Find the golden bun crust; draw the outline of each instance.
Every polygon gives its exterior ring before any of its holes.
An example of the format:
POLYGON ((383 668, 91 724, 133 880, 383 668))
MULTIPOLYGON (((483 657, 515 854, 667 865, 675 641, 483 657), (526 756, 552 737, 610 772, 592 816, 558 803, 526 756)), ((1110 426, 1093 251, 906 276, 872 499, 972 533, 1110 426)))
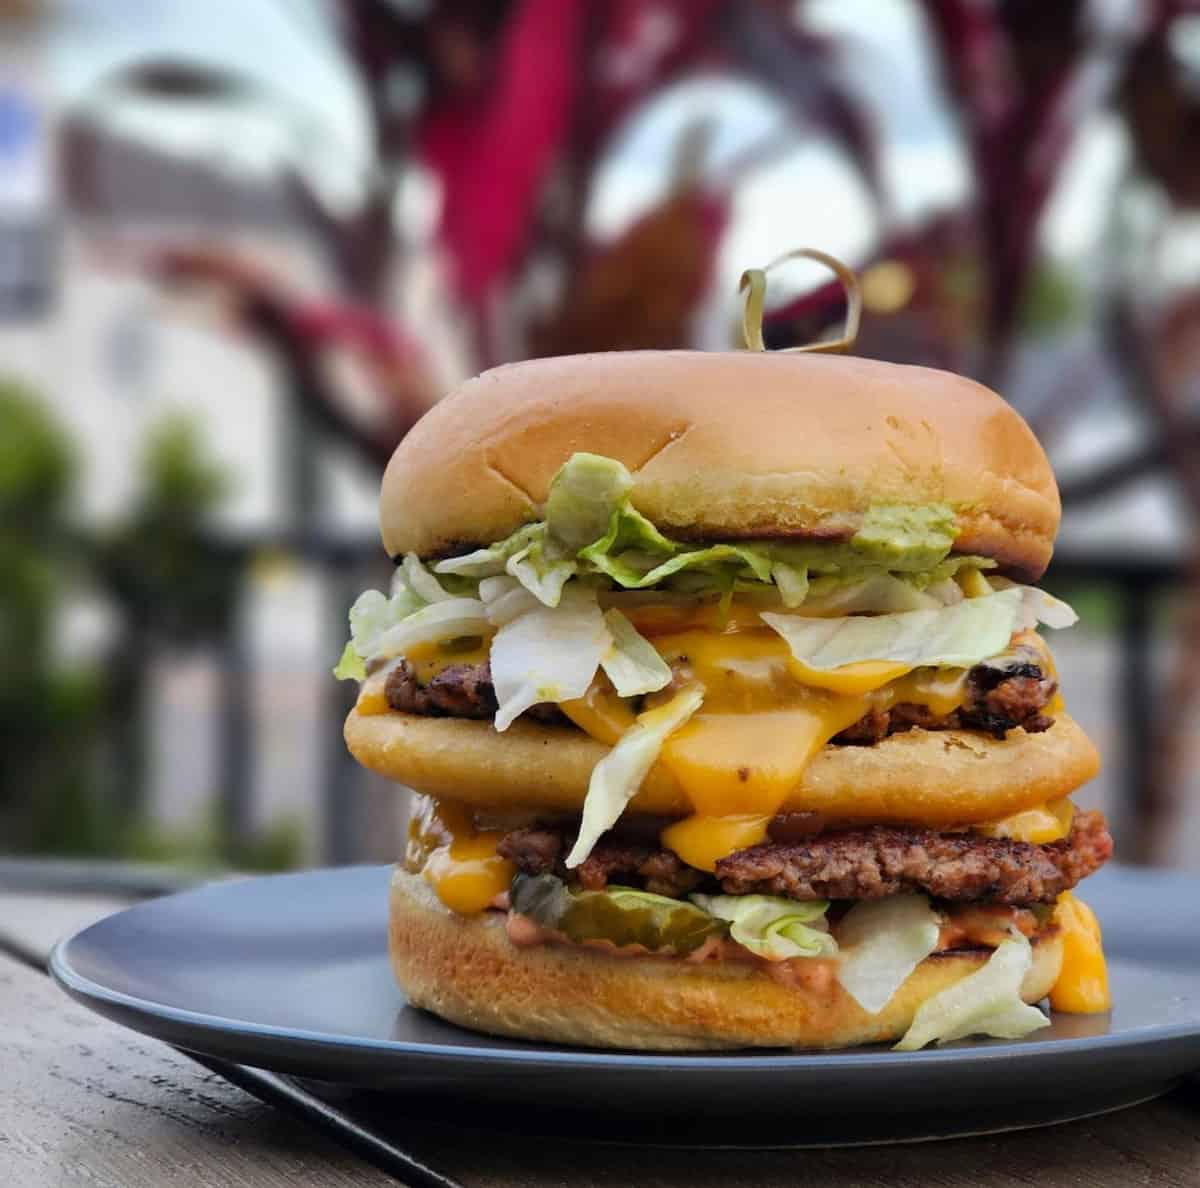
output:
POLYGON ((386 471, 381 494, 381 529, 390 556, 411 552, 428 557, 501 539, 538 514, 556 469, 576 450, 620 459, 634 475, 633 504, 666 532, 693 538, 805 537, 838 540, 852 536, 870 504, 950 502, 958 512, 957 551, 993 556, 1012 575, 1035 581, 1048 564, 1060 516, 1058 489, 1045 454, 1023 419, 994 392, 968 379, 944 371, 829 355, 735 352, 641 351, 542 359, 499 367, 470 380, 430 411, 399 445, 386 471))
MULTIPOLYGON (((1001 741, 974 731, 911 731, 890 736, 872 746, 825 746, 811 762, 781 811, 816 811, 836 820, 874 824, 907 823, 940 827, 992 820, 1070 793, 1098 773, 1099 757, 1081 728, 1067 714, 1060 714, 1051 729, 1035 735, 1018 728, 1001 741)), ((365 716, 353 710, 345 723, 345 740, 356 759, 369 769, 426 794, 489 808, 514 807, 577 813, 581 810, 592 769, 609 748, 579 730, 518 721, 501 735, 488 722, 416 716, 395 712, 365 716)), ((666 770, 656 764, 631 803, 629 811, 670 816, 687 815, 689 802, 666 770)))
MULTIPOLYGON (((422 879, 397 867, 391 883, 389 933, 393 969, 410 1002, 456 1024, 484 1032, 537 1040, 607 1048, 673 1050, 772 1047, 838 1048, 897 1039, 907 1030, 920 1003, 981 967, 989 954, 977 951, 927 958, 879 1014, 870 1016, 831 979, 821 988, 779 983, 755 964, 725 961, 698 964, 658 957, 621 958, 590 949, 553 945, 519 948, 509 942, 502 913, 490 912, 466 918, 449 912, 422 879)), ((1034 963, 1022 986, 1022 996, 1032 1004, 1047 996, 1062 965, 1062 943, 1052 932, 1034 941, 1034 963)))

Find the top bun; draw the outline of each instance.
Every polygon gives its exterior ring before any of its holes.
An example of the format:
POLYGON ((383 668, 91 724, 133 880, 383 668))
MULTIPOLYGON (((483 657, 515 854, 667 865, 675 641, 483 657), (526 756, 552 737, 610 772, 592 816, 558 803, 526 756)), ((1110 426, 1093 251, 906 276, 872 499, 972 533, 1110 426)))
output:
POLYGON ((856 358, 806 353, 640 351, 550 358, 507 365, 482 373, 439 403, 402 441, 387 468, 380 497, 383 542, 392 557, 412 551, 425 558, 490 544, 539 516, 554 473, 575 452, 584 451, 619 459, 633 474, 632 504, 667 534, 689 539, 804 538, 840 541, 853 536, 870 504, 949 502, 957 511, 956 551, 990 556, 1011 576, 1036 581, 1048 564, 1060 515, 1058 490, 1046 456, 1024 420, 995 393, 974 381, 943 371, 856 358))

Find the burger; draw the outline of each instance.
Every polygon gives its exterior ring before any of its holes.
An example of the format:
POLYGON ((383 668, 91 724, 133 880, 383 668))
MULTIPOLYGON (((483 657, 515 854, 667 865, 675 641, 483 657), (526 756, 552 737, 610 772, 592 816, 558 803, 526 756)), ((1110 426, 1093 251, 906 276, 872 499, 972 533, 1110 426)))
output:
POLYGON ((390 883, 390 953, 409 1003, 479 1032, 580 1045, 657 1050, 777 1046, 827 1048, 891 1041, 904 1051, 972 1035, 1019 1038, 1049 1024, 1046 1010, 1105 1011, 1109 995, 1098 926, 1072 889, 1108 859, 1113 844, 1100 813, 1076 810, 1068 797, 1098 771, 1097 752, 1062 704, 1053 658, 1037 628, 1071 626, 1073 610, 1033 585, 1046 569, 1061 514, 1057 487, 1046 457, 1024 420, 987 387, 941 371, 829 355, 666 351, 579 356, 506 365, 472 379, 428 413, 396 450, 382 482, 381 535, 397 566, 390 592, 366 591, 351 610, 351 638, 336 674, 362 682, 344 737, 361 764, 416 792, 406 852, 390 883))

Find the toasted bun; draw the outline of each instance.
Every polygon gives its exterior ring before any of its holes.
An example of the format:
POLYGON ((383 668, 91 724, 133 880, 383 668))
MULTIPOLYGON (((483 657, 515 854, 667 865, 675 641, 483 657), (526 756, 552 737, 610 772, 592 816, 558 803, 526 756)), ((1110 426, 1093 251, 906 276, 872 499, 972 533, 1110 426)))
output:
MULTIPOLYGON (((874 823, 911 823, 938 827, 996 819, 1070 793, 1098 772, 1098 753, 1072 718, 1061 713, 1053 727, 1037 735, 1015 728, 1002 742, 977 732, 915 730, 890 736, 872 746, 826 746, 812 761, 781 811, 815 811, 838 820, 874 823)), ((364 716, 352 710, 345 725, 346 742, 357 760, 368 768, 423 793, 491 808, 508 806, 579 813, 585 797, 592 768, 609 748, 573 728, 543 726, 519 720, 499 735, 488 722, 413 716, 395 712, 364 716)), ((687 799, 660 764, 651 770, 629 808, 634 812, 676 816, 689 812, 687 799)))
POLYGON ((634 475, 633 504, 666 532, 693 538, 849 538, 871 504, 950 502, 958 512, 957 550, 994 557, 1011 575, 1034 581, 1046 569, 1060 516, 1059 494, 1047 458, 1023 419, 991 390, 952 373, 854 358, 804 354, 657 351, 583 355, 500 366, 471 380, 431 410, 400 444, 386 472, 380 501, 384 544, 393 557, 410 551, 428 557, 497 541, 538 515, 553 475, 574 451, 586 451, 620 459, 634 475))
MULTIPOLYGON (((508 940, 503 915, 494 911, 466 918, 449 912, 420 877, 397 869, 392 878, 389 933, 393 969, 410 1002, 459 1025, 490 1033, 593 1047, 663 1050, 712 1049, 760 1046, 835 1048, 897 1039, 904 1034, 919 1004, 981 967, 990 953, 971 951, 926 958, 879 1015, 869 1015, 831 979, 821 986, 779 983, 758 965, 733 961, 694 963, 655 957, 620 958, 587 948, 551 945, 519 949, 508 940)), ((1049 932, 1034 940, 1034 963, 1022 986, 1022 997, 1032 1004, 1046 996, 1059 975, 1063 954, 1058 934, 1049 932)))

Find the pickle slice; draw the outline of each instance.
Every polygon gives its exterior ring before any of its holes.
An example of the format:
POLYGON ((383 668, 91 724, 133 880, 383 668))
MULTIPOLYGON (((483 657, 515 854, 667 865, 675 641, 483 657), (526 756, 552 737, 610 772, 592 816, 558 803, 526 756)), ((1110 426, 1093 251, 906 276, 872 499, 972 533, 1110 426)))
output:
POLYGON ((618 946, 640 945, 651 951, 670 951, 684 956, 698 949, 708 938, 726 934, 727 924, 690 903, 626 887, 612 886, 603 891, 573 891, 554 875, 516 875, 511 890, 512 909, 548 929, 559 931, 574 941, 603 940, 618 946))

